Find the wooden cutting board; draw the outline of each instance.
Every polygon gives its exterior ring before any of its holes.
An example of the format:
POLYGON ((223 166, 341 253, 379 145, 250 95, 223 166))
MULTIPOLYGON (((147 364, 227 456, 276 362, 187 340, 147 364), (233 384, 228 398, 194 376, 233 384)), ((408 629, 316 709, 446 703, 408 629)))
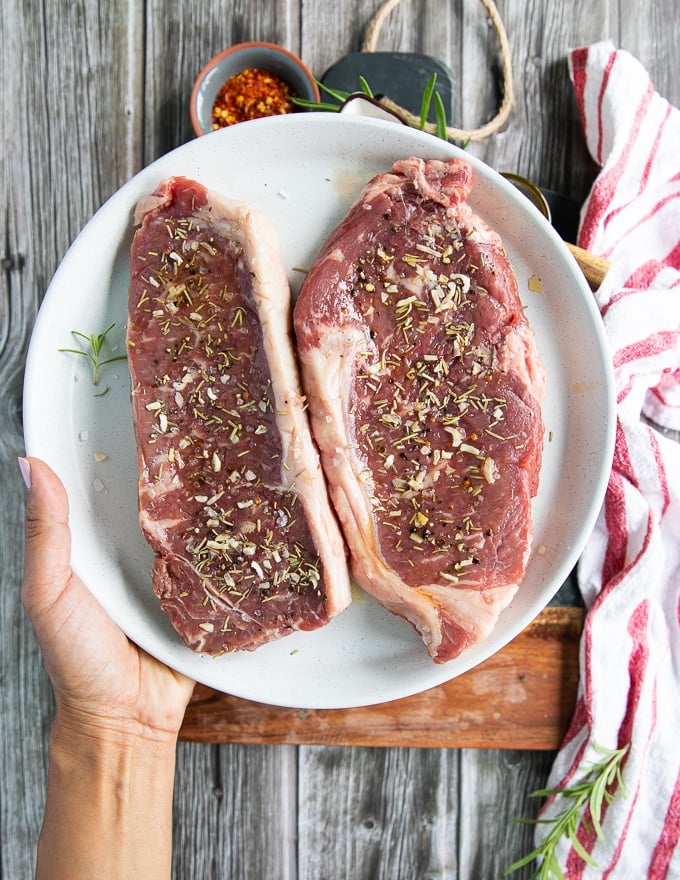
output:
POLYGON ((344 745, 355 746, 490 748, 557 750, 572 717, 578 686, 578 651, 584 616, 582 608, 549 606, 516 638, 486 662, 447 683, 420 694, 389 703, 346 710, 304 710, 275 707, 243 700, 197 684, 180 733, 180 739, 207 743, 344 745))

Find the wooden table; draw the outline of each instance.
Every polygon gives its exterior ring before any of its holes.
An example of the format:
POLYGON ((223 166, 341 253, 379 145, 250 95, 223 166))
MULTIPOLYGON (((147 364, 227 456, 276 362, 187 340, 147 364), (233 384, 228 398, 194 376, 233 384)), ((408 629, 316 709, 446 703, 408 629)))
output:
MULTIPOLYGON (((272 710, 198 690, 187 717, 177 757, 174 877, 292 880, 414 880, 494 880, 530 846, 531 828, 511 822, 536 810, 527 793, 543 784, 574 701, 580 610, 552 608, 500 655, 456 682, 396 706, 332 714, 272 710)), ((18 880, 31 877, 44 795, 47 740, 54 705, 34 638, 19 606, 24 496, 15 461, 22 450, 21 413, 22 370, 32 322, 50 279, 71 241, 102 202, 145 164, 192 137, 186 103, 195 74, 213 53, 235 42, 256 38, 280 43, 299 53, 318 77, 342 55, 360 48, 362 31, 379 4, 368 0, 252 0, 248 3, 216 2, 145 3, 140 0, 5 0, 1 17, 3 166, 2 297, 0 301, 0 478, 2 487, 0 521, 2 701, 0 794, 1 876, 18 880)), ((659 90, 677 104, 680 100, 675 0, 602 1, 585 10, 568 0, 506 0, 498 5, 509 35, 515 72, 516 107, 504 131, 470 150, 498 169, 513 170, 582 202, 597 170, 585 151, 565 62, 567 48, 608 37, 637 55, 649 69, 659 90)), ((496 40, 480 4, 471 0, 404 0, 383 27, 379 49, 426 52, 446 62, 454 73, 458 126, 473 127, 491 117, 498 105, 496 40)))

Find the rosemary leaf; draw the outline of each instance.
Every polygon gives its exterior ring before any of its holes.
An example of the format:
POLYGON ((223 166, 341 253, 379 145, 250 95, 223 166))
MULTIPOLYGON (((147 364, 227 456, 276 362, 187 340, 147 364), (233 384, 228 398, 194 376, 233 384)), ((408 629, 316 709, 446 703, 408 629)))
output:
POLYGON ((315 82, 321 91, 335 99, 339 103, 331 103, 327 101, 315 101, 295 96, 291 97, 291 102, 297 106, 313 110, 338 112, 341 106, 352 93, 345 91, 331 88, 315 78, 315 82))
POLYGON ((607 777, 604 775, 595 781, 589 799, 589 810, 594 832, 601 841, 604 837, 600 821, 602 804, 605 799, 608 801, 607 787, 608 783, 607 777))
POLYGON ((291 102, 298 106, 320 111, 325 111, 338 112, 340 108, 340 104, 333 104, 329 102, 318 102, 296 97, 291 98, 291 102))
POLYGON ((368 96, 368 97, 373 98, 374 96, 373 92, 370 86, 366 80, 362 75, 358 76, 360 87, 362 92, 368 96))
POLYGON ((592 857, 585 849, 576 834, 577 829, 575 826, 573 830, 574 832, 571 841, 573 848, 584 861, 593 867, 597 867, 596 863, 592 857))
POLYGON ((436 128, 436 136, 446 141, 448 140, 447 125, 446 113, 442 99, 438 91, 434 91, 433 97, 434 101, 436 128))
POLYGON ((320 81, 315 80, 319 88, 327 94, 342 103, 350 96, 351 92, 331 88, 320 81))
POLYGON ((428 116, 433 93, 435 89, 437 74, 433 73, 429 79, 422 96, 420 115, 420 121, 419 126, 420 130, 424 130, 428 116))

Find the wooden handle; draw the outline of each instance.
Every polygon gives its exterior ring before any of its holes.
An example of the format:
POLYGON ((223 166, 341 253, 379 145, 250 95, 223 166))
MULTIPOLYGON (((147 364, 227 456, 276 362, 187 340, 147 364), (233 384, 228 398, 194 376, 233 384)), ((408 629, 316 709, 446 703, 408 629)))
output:
POLYGON ((568 248, 575 258, 592 290, 595 291, 599 288, 611 265, 609 261, 586 250, 570 243, 566 243, 568 248))

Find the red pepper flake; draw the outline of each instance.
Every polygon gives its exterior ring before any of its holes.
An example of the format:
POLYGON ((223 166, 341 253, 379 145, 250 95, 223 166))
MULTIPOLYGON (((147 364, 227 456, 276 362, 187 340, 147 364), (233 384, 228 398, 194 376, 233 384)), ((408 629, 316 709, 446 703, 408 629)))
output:
POLYGON ((291 98, 294 93, 288 84, 278 76, 260 68, 249 68, 228 79, 221 87, 217 94, 212 111, 212 126, 216 129, 247 120, 292 112, 294 108, 291 98))

